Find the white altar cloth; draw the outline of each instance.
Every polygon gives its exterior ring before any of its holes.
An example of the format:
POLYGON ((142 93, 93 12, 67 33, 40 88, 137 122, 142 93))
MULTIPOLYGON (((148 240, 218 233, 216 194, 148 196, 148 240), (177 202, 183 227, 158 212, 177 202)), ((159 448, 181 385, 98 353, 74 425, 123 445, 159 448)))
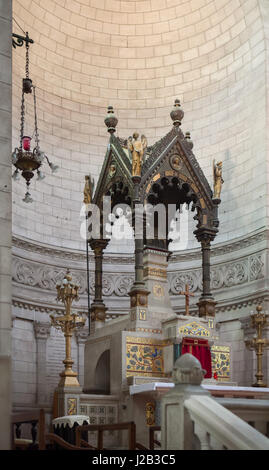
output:
POLYGON ((68 425, 71 429, 73 427, 76 422, 79 425, 84 425, 82 424, 86 421, 88 424, 89 422, 89 416, 83 415, 71 415, 69 416, 65 416, 57 418, 52 421, 52 425, 56 427, 59 426, 64 425, 64 427, 68 425))

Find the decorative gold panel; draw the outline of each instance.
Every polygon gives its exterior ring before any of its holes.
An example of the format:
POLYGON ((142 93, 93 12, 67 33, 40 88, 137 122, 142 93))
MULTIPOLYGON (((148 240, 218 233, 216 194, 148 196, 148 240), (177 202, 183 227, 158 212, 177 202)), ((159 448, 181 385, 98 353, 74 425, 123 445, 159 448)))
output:
POLYGON ((228 346, 214 345, 216 346, 212 346, 211 350, 212 364, 212 375, 217 372, 217 380, 220 381, 224 382, 226 381, 230 381, 230 347, 228 346))
POLYGON ((157 277, 164 279, 168 278, 167 277, 167 271, 164 269, 148 267, 149 268, 145 268, 144 272, 144 276, 146 277, 150 276, 157 277))
POLYGON ((185 335, 190 336, 209 337, 210 337, 210 332, 200 324, 194 321, 193 322, 186 324, 179 328, 179 333, 185 335))
POLYGON ((153 288, 153 292, 154 296, 159 298, 164 296, 164 290, 163 286, 162 286, 158 284, 155 284, 153 288))
POLYGON ((152 181, 155 182, 160 179, 161 176, 159 172, 158 174, 153 177, 152 181))
POLYGON ((139 318, 141 321, 145 321, 146 319, 146 310, 144 310, 140 309, 139 312, 139 318))
POLYGON ((67 403, 67 414, 70 415, 76 415, 77 413, 77 399, 75 398, 68 398, 67 403))
POLYGON ((213 329, 214 327, 214 321, 211 317, 211 319, 208 319, 208 325, 210 329, 213 329))
POLYGON ((126 337, 126 377, 132 376, 159 377, 165 377, 164 369, 163 348, 169 343, 165 341, 154 339, 130 337, 126 337))

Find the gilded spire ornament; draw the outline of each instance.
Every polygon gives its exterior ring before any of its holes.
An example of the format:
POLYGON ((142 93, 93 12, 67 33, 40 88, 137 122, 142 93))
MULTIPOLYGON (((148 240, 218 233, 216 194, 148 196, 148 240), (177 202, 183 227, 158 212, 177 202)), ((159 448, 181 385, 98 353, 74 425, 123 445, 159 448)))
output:
POLYGON ((94 179, 92 179, 90 175, 86 175, 85 178, 84 196, 84 200, 83 201, 86 205, 91 204, 93 196, 93 194, 95 183, 94 179))
POLYGON ((141 176, 142 166, 144 154, 148 144, 147 141, 146 136, 142 135, 140 140, 138 139, 139 135, 136 131, 131 138, 131 135, 128 139, 128 148, 132 155, 132 176, 135 177, 140 177, 141 176))
POLYGON ((215 199, 220 200, 220 196, 222 188, 222 183, 223 185, 224 181, 222 177, 222 163, 221 161, 216 163, 214 159, 213 163, 213 167, 214 183, 214 194, 213 199, 215 199))

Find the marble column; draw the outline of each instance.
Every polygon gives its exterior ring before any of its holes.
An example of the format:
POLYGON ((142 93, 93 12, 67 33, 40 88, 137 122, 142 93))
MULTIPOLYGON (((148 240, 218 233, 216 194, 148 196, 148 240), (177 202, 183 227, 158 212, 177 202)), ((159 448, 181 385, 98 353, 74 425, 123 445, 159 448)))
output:
POLYGON ((36 400, 38 405, 40 406, 48 403, 47 378, 46 376, 47 352, 47 340, 50 334, 51 324, 46 322, 34 322, 34 328, 36 340, 37 366, 37 389, 36 400))
POLYGON ((12 101, 11 92, 12 64, 11 60, 12 52, 12 0, 0 0, 0 228, 0 337, 0 414, 1 418, 0 423, 0 450, 9 450, 11 445, 10 419, 12 403, 11 400, 11 284, 11 236, 12 232, 11 219, 12 204, 11 191, 11 150, 12 125, 11 120, 12 101))
POLYGON ((106 314, 107 309, 103 301, 102 291, 103 271, 103 256, 105 248, 108 244, 108 240, 94 240, 90 241, 90 245, 94 252, 95 258, 95 296, 94 301, 91 306, 91 318, 94 323, 92 331, 94 332, 95 329, 102 327, 105 322, 106 314))
POLYGON ((81 386, 83 389, 84 383, 84 358, 85 344, 88 337, 89 336, 88 329, 78 329, 80 330, 76 330, 75 334, 77 339, 78 349, 78 379, 81 386))
POLYGON ((201 242, 202 256, 202 270, 203 286, 202 295, 200 299, 198 304, 199 312, 199 317, 215 316, 215 312, 216 302, 215 302, 211 292, 210 265, 210 261, 211 241, 215 238, 206 233, 197 239, 201 242))

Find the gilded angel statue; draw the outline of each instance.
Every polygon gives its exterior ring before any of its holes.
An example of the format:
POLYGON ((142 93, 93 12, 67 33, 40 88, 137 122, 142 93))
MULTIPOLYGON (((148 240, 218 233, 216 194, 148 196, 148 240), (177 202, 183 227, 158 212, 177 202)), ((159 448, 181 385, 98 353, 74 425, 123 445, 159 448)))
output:
POLYGON ((213 166, 214 184, 214 194, 213 198, 216 199, 220 199, 221 189, 222 189, 222 185, 224 182, 223 178, 222 177, 222 162, 215 163, 215 159, 213 162, 213 166))
POLYGON ((95 183, 94 179, 92 179, 90 175, 86 175, 85 178, 84 196, 84 200, 82 201, 86 204, 90 204, 92 202, 93 194, 95 183))
POLYGON ((131 138, 131 135, 128 139, 128 148, 132 154, 132 176, 141 176, 142 166, 144 154, 144 152, 147 146, 147 140, 145 136, 143 135, 141 136, 141 140, 138 140, 139 136, 139 135, 136 131, 131 138))

